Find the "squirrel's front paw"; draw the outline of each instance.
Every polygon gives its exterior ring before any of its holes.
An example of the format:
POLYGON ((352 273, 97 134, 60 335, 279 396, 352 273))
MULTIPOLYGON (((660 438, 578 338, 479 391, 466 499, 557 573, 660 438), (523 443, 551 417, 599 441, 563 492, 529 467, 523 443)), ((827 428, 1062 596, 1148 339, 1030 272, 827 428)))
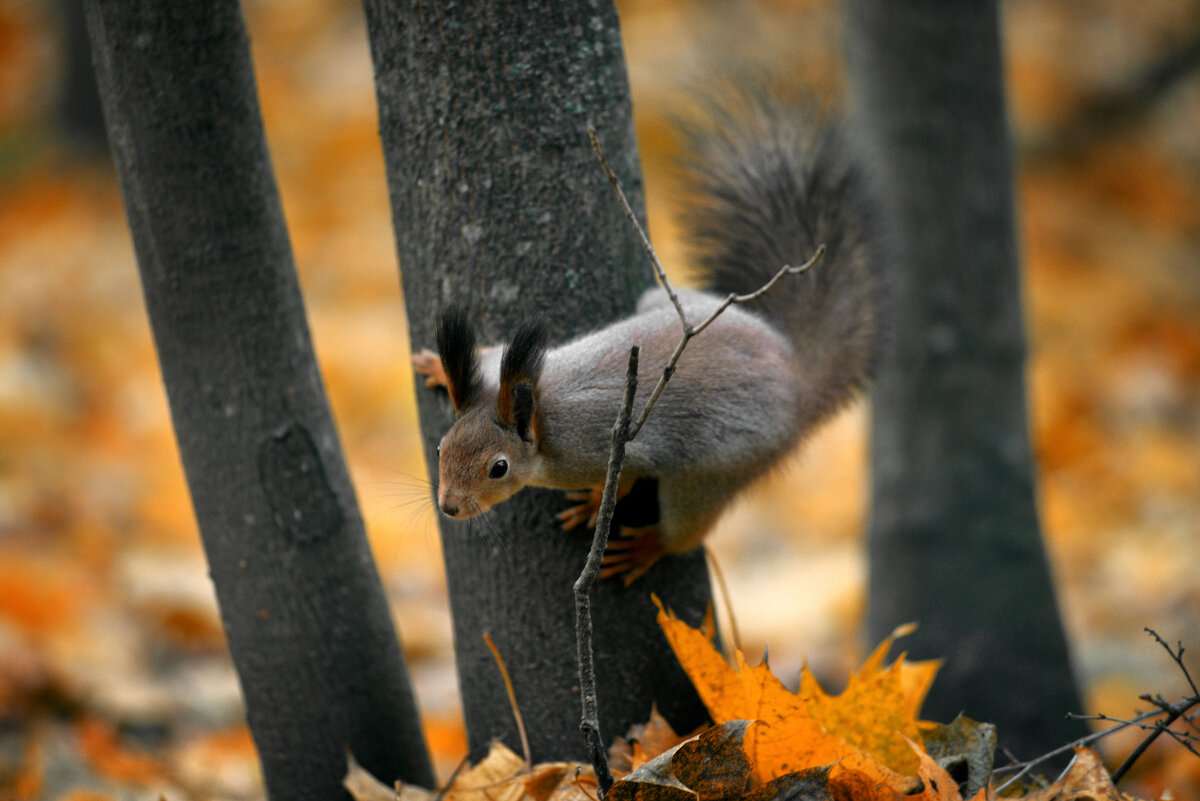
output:
MULTIPOLYGON (((603 494, 603 486, 597 486, 586 490, 565 492, 565 497, 570 501, 580 501, 578 505, 569 507, 557 515, 556 519, 561 522, 563 531, 568 531, 585 522, 588 528, 593 528, 596 524, 603 494)), ((632 486, 631 482, 618 485, 616 500, 619 500, 627 494, 632 486)))
POLYGON ((588 490, 566 492, 565 497, 571 501, 581 501, 578 505, 569 507, 557 515, 556 519, 561 522, 563 531, 568 531, 585 522, 589 528, 595 525, 601 501, 602 495, 601 490, 593 488, 588 490))
POLYGON ((622 575, 626 588, 647 572, 663 555, 661 533, 658 524, 641 527, 622 527, 620 536, 609 540, 602 563, 603 567, 599 575, 602 579, 622 575))
POLYGON ((429 388, 444 387, 448 386, 448 382, 440 356, 428 349, 424 349, 412 355, 412 363, 417 373, 426 376, 425 386, 429 388))

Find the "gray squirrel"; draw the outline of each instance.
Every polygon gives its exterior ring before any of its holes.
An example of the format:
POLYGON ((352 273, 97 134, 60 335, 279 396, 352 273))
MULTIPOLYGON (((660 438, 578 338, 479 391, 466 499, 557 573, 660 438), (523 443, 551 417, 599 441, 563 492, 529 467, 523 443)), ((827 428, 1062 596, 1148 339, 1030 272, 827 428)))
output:
MULTIPOLYGON (((684 222, 696 251, 703 289, 677 292, 692 324, 706 318, 730 293, 749 294, 764 285, 783 265, 802 265, 823 243, 825 258, 804 273, 787 276, 754 302, 732 305, 689 343, 668 386, 637 437, 628 444, 620 486, 622 495, 642 479, 656 492, 657 520, 628 528, 610 542, 603 575, 624 575, 627 584, 639 577, 664 553, 682 553, 697 547, 728 504, 753 481, 781 462, 808 433, 851 400, 867 383, 879 351, 881 276, 876 217, 866 176, 835 125, 810 109, 767 92, 752 92, 733 103, 711 104, 703 122, 684 128, 691 154, 685 166, 690 193, 684 222)), ((595 521, 609 456, 611 429, 622 401, 629 348, 640 345, 640 376, 652 386, 680 340, 681 324, 664 288, 646 290, 632 316, 550 348, 538 323, 521 325, 507 346, 476 349, 475 335, 463 310, 447 310, 437 330, 439 356, 425 349, 412 357, 427 386, 447 386, 457 419, 439 444, 438 508, 451 519, 470 519, 528 486, 564 489, 574 504, 558 516, 565 529, 595 521)), ((649 391, 639 390, 635 416, 649 391)))

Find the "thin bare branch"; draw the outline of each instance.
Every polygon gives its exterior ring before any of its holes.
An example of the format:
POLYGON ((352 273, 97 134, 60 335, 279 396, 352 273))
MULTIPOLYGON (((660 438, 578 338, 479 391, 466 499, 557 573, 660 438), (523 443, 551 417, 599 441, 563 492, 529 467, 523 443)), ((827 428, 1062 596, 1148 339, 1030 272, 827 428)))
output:
POLYGON ((594 129, 588 128, 588 135, 592 146, 610 184, 616 192, 626 216, 637 233, 642 244, 649 257, 659 281, 666 291, 680 318, 685 330, 688 330, 688 322, 684 311, 677 295, 667 279, 664 269, 646 233, 633 210, 614 172, 606 160, 594 129))
MULTIPOLYGON (((673 375, 680 357, 691 338, 705 330, 712 322, 732 304, 748 302, 758 298, 771 288, 785 275, 797 275, 813 267, 824 256, 825 246, 821 245, 807 262, 798 266, 785 265, 765 284, 754 292, 744 295, 731 294, 706 318, 700 324, 692 326, 680 308, 680 313, 683 320, 683 332, 679 342, 667 363, 659 380, 635 423, 631 429, 630 438, 635 438, 659 399, 668 382, 673 375)), ((669 294, 674 293, 664 275, 662 279, 669 294)))
POLYGON ((742 295, 729 294, 720 306, 692 331, 693 336, 700 333, 711 323, 731 304, 749 302, 757 299, 773 288, 778 281, 786 275, 797 275, 805 272, 816 265, 824 255, 826 248, 822 243, 806 263, 797 266, 783 265, 768 282, 754 292, 742 295))
MULTIPOLYGON (((1193 742, 1200 743, 1200 737, 1189 732, 1172 729, 1167 729, 1164 733, 1189 750, 1194 752, 1193 742)), ((1126 722, 1103 715, 1088 716, 1084 715, 1071 715, 1072 719, 1106 722, 1126 722)), ((1134 727, 1142 731, 1151 732, 1158 730, 1159 726, 1157 720, 1154 724, 1138 723, 1133 723, 1134 727)))
POLYGON ((626 444, 630 440, 629 427, 636 390, 639 347, 631 347, 622 406, 612 432, 612 444, 601 503, 598 512, 593 541, 584 569, 574 585, 577 643, 577 656, 582 710, 580 728, 588 746, 598 783, 598 791, 601 801, 613 785, 613 779, 600 729, 592 641, 591 590, 599 574, 610 531, 626 444))
POLYGON ((1138 715, 1128 721, 1118 721, 1112 718, 1104 718, 1117 723, 1113 727, 1086 735, 1029 761, 1016 763, 995 768, 992 774, 1016 770, 1016 773, 994 789, 999 794, 1005 789, 1031 772, 1036 766, 1063 754, 1069 753, 1078 747, 1085 747, 1117 732, 1163 714, 1159 709, 1138 715))
POLYGON ((1194 755, 1200 757, 1200 751, 1194 743, 1200 742, 1200 738, 1195 737, 1186 732, 1181 732, 1174 730, 1168 730, 1167 733, 1173 740, 1194 755))
POLYGON ((1147 735, 1111 775, 1114 784, 1120 780, 1158 737, 1168 730, 1171 725, 1185 713, 1200 703, 1200 697, 1193 696, 1173 705, 1169 705, 1164 709, 1157 709, 1154 714, 1160 714, 1167 713, 1165 717, 1157 721, 1147 735))
POLYGON ((1193 708, 1200 707, 1200 693, 1182 659, 1185 650, 1181 642, 1174 649, 1152 629, 1146 627, 1147 632, 1163 647, 1180 668, 1193 692, 1192 696, 1171 704, 1160 694, 1138 696, 1142 700, 1152 703, 1156 708, 1127 719, 1116 718, 1102 713, 1095 715, 1068 715, 1074 719, 1113 723, 1111 727, 1088 735, 1030 761, 995 768, 994 774, 1014 770, 1019 771, 997 787, 995 793, 999 793, 1029 773, 1035 766, 1077 747, 1083 747, 1119 731, 1132 727, 1149 733, 1111 775, 1113 783, 1117 783, 1156 740, 1165 733, 1192 753, 1198 753, 1194 743, 1200 739, 1188 732, 1180 732, 1170 728, 1178 719, 1195 729, 1194 721, 1200 713, 1200 708, 1188 715, 1193 708), (1153 723, 1145 723, 1153 719, 1153 723))
MULTIPOLYGON (((1159 712, 1165 712, 1167 716, 1156 722, 1152 730, 1138 745, 1112 774, 1114 784, 1120 780, 1153 743, 1161 735, 1178 719, 1195 706, 1200 705, 1200 692, 1183 662, 1182 657, 1185 649, 1179 641, 1176 651, 1154 630, 1148 627, 1143 629, 1154 638, 1167 652, 1180 668, 1193 692, 1193 696, 1174 704, 1167 704, 1161 696, 1155 697, 1141 696, 1142 700, 1147 700, 1159 707, 1159 712)), ((1178 741, 1179 737, 1172 737, 1178 741)))
POLYGON ((1200 696, 1200 692, 1188 669, 1184 663, 1182 658, 1185 651, 1181 641, 1177 641, 1177 650, 1173 651, 1168 643, 1153 629, 1146 627, 1144 630, 1149 634, 1165 649, 1181 670, 1192 691, 1193 695, 1200 696))
MULTIPOLYGON (((464 754, 444 784, 438 791, 433 800, 434 801, 443 801, 448 793, 463 770, 469 763, 469 754, 464 754)), ((401 783, 398 781, 395 788, 396 792, 396 800, 399 801, 400 797, 401 783)))

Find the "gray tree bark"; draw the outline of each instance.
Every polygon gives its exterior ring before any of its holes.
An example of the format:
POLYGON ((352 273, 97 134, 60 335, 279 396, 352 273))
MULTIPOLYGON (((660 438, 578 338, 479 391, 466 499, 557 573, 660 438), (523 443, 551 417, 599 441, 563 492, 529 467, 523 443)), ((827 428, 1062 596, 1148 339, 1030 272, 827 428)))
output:
POLYGON ((60 31, 62 36, 62 53, 63 67, 57 113, 59 125, 68 142, 83 152, 101 155, 107 151, 107 141, 95 74, 91 60, 90 45, 84 17, 83 0, 58 0, 56 4, 60 31))
POLYGON ((396 634, 371 554, 316 366, 258 106, 247 38, 237 0, 87 0, 87 19, 101 95, 182 460, 269 795, 277 799, 345 798, 341 785, 347 748, 375 775, 433 786, 433 776, 396 634))
POLYGON ((1039 527, 1024 378, 1026 355, 1014 218, 1012 150, 1005 104, 997 2, 848 0, 846 7, 848 54, 857 123, 880 181, 885 215, 892 225, 890 253, 896 260, 892 336, 874 391, 872 520, 869 537, 869 637, 876 642, 899 623, 914 619, 921 625, 907 645, 913 656, 946 659, 926 706, 926 716, 948 719, 959 711, 997 724, 1000 743, 1028 758, 1084 734, 1083 724, 1063 717, 1081 709, 1039 527))
MULTIPOLYGON (((653 274, 587 142, 587 126, 593 126, 636 208, 642 209, 641 180, 616 11, 608 0, 525 4, 420 3, 365 0, 388 179, 413 348, 434 347, 434 324, 447 304, 464 305, 478 318, 483 342, 502 342, 520 321, 540 313, 557 342, 629 313, 653 274)), ((453 616, 459 680, 472 756, 479 757, 495 737, 520 748, 504 685, 482 637, 488 631, 508 666, 535 760, 588 757, 580 732, 571 585, 584 565, 590 532, 562 533, 553 518, 566 505, 561 493, 528 489, 469 525, 442 520, 442 534, 453 616)), ((652 591, 686 621, 699 623, 711 597, 702 553, 664 560, 628 590, 615 581, 601 582, 596 591, 594 624, 601 727, 608 739, 647 717, 653 702, 680 731, 695 727, 706 715, 656 624, 652 591)), ((420 414, 431 476, 437 476, 435 446, 453 419, 444 394, 418 389, 420 414)))

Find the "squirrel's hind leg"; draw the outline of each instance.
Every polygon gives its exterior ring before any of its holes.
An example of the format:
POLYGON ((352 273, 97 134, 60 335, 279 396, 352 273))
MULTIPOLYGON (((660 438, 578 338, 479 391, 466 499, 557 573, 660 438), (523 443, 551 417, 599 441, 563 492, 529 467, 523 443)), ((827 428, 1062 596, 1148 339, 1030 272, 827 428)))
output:
POLYGON ((688 552, 699 546, 729 501, 746 482, 742 476, 732 480, 728 474, 692 471, 657 477, 656 492, 658 505, 657 524, 621 527, 621 537, 610 538, 600 578, 623 576, 626 587, 645 574, 664 554, 688 552))
POLYGON ((602 562, 603 566, 599 575, 602 580, 622 575, 624 583, 627 587, 647 572, 664 554, 660 529, 658 524, 640 527, 622 527, 620 536, 610 539, 602 562))

